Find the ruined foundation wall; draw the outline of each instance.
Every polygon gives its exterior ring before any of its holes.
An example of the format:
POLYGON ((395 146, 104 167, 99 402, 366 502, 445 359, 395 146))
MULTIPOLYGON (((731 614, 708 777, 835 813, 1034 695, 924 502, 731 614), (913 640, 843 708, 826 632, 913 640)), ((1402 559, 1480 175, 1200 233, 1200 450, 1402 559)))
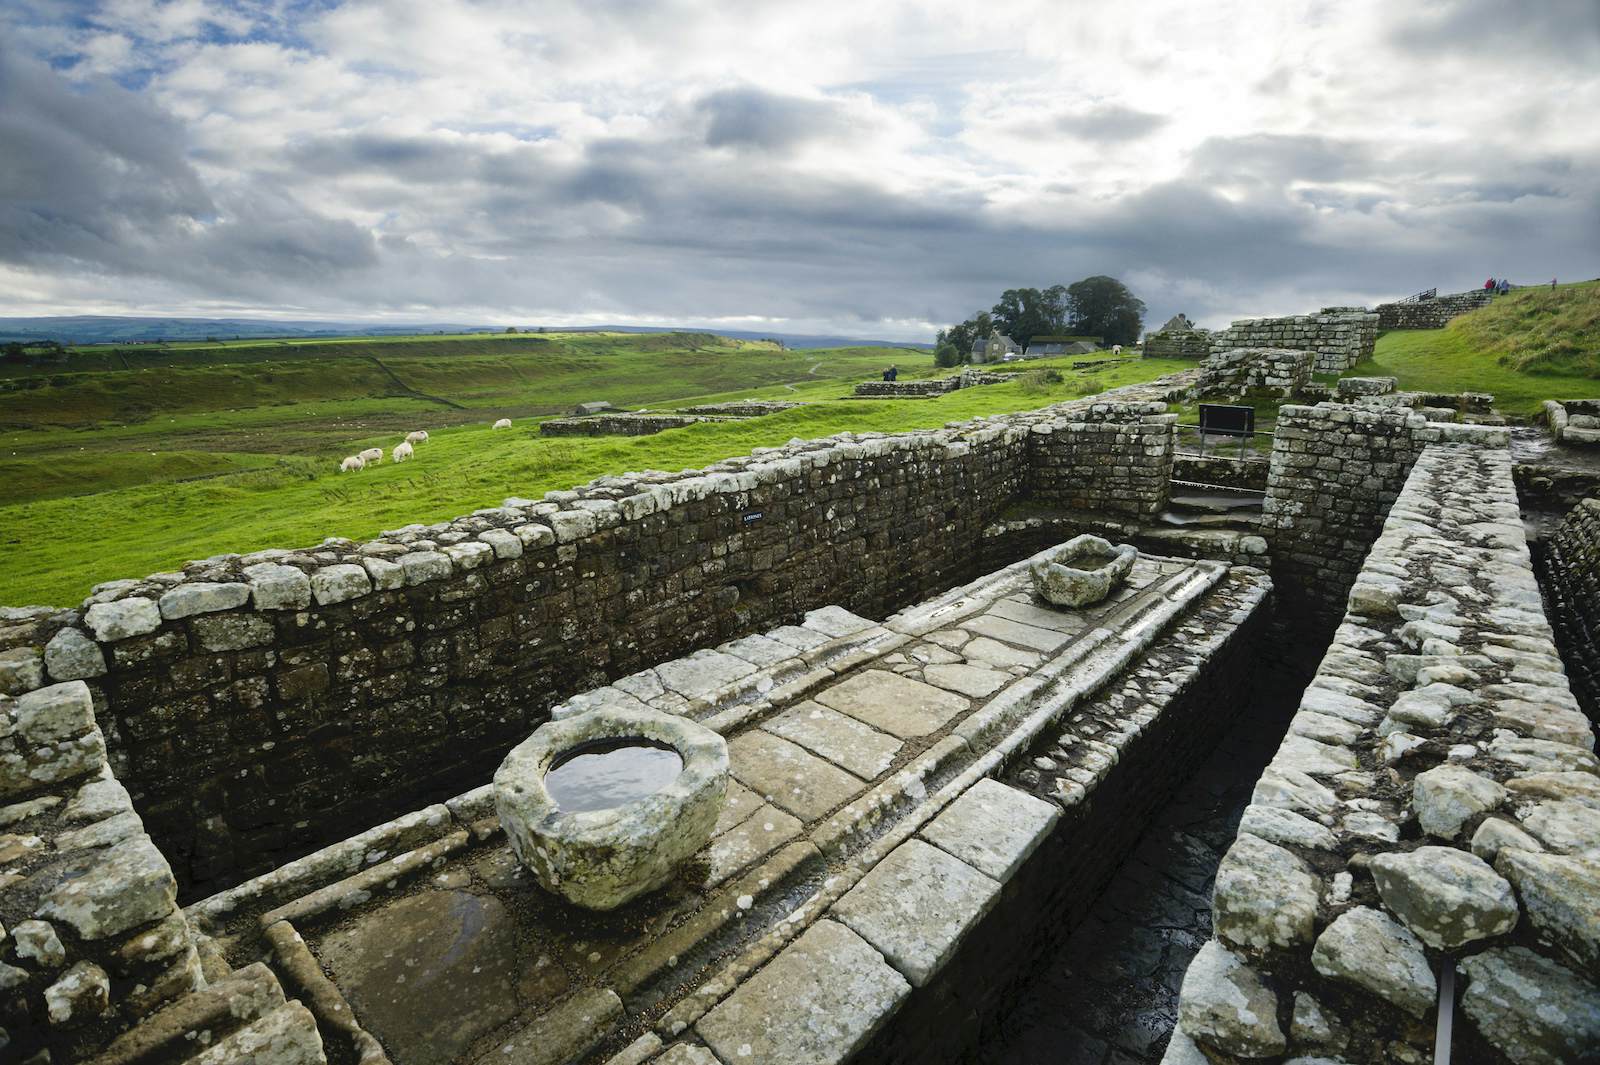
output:
POLYGON ((1600 927, 1593 904, 1600 890, 1594 734, 1571 694, 1541 605, 1505 448, 1442 443, 1423 450, 1351 592, 1346 614, 1217 872, 1213 896, 1213 934, 1186 972, 1167 1065, 1304 1057, 1362 1063, 1432 1060, 1440 968, 1457 971, 1453 1060, 1548 1065, 1585 1060, 1600 1043, 1600 927))
POLYGON ((1178 358, 1199 360, 1207 357, 1212 352, 1212 334, 1208 329, 1158 331, 1147 335, 1141 355, 1146 358, 1178 358))
POLYGON ((1575 696, 1591 722, 1600 722, 1600 497, 1583 500, 1570 513, 1547 544, 1539 562, 1540 577, 1548 611, 1575 696))
POLYGON ((1506 446, 1510 437, 1504 428, 1427 422, 1424 415, 1405 409, 1323 403, 1313 407, 1286 405, 1279 410, 1263 508, 1265 533, 1272 544, 1273 573, 1284 611, 1330 631, 1338 621, 1349 589, 1394 500, 1405 483, 1417 455, 1427 444, 1460 441, 1506 446))
POLYGON ((1315 352, 1313 372, 1322 374, 1341 373, 1373 353, 1378 327, 1378 315, 1361 309, 1327 308, 1320 314, 1273 318, 1237 320, 1227 329, 1211 334, 1211 352, 1219 353, 1241 348, 1272 348, 1315 352))
POLYGON ((74 678, 89 682, 116 771, 183 885, 212 891, 433 798, 452 794, 487 771, 563 697, 657 662, 782 622, 829 603, 877 616, 975 575, 983 529, 1030 487, 1032 458, 1046 465, 1045 492, 1066 493, 1073 477, 1109 477, 1111 501, 1164 490, 1166 476, 1140 465, 1170 459, 1170 428, 1143 428, 1146 406, 1081 403, 930 432, 806 441, 682 473, 602 478, 579 491, 550 493, 542 502, 517 500, 444 524, 405 527, 366 544, 333 539, 313 549, 221 556, 172 573, 104 585, 80 611, 7 610, 0 642, 0 692, 74 678), (1051 446, 1082 418, 1094 419, 1093 435, 1137 443, 1114 467, 1104 469, 1087 454, 1061 467, 1083 445, 1051 446))
POLYGON ((1136 408, 1141 417, 1129 418, 1127 404, 1096 404, 1073 419, 1035 428, 1028 484, 1029 496, 1034 501, 1082 510, 1147 517, 1161 512, 1169 496, 1175 446, 1176 415, 1164 415, 1165 403, 1153 402, 1136 408))
POLYGON ((1494 296, 1483 289, 1441 296, 1410 303, 1381 304, 1377 306, 1378 330, 1440 329, 1454 318, 1490 303, 1494 296))
POLYGON ((0 942, 0 1047, 11 1061, 26 1061, 43 1049, 55 1062, 82 1060, 120 1030, 203 983, 199 958, 176 901, 177 885, 169 865, 145 831, 126 791, 107 771, 104 736, 96 725, 91 691, 82 680, 40 687, 15 699, 0 694, 0 942))
POLYGON ((550 420, 540 423, 539 432, 546 436, 596 436, 607 435, 636 436, 651 435, 670 429, 681 428, 711 419, 687 415, 639 415, 617 414, 550 420))

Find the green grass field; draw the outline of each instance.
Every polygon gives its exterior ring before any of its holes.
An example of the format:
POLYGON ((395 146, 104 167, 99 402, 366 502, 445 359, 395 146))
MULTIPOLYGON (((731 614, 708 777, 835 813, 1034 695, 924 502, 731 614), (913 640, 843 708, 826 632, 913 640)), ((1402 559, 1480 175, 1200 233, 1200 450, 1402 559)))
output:
POLYGON ((693 338, 680 347, 658 335, 584 336, 578 350, 521 355, 504 348, 430 355, 429 337, 412 342, 418 354, 381 356, 407 385, 464 406, 462 410, 404 394, 365 356, 183 366, 56 375, 38 387, 0 391, 0 603, 75 604, 99 581, 159 571, 220 552, 312 545, 329 534, 363 538, 405 523, 444 520, 516 495, 528 497, 627 470, 692 468, 760 447, 848 430, 887 432, 939 427, 949 421, 1043 406, 1168 373, 1191 364, 1169 360, 1113 361, 1073 370, 1083 357, 1028 363, 1062 370, 1061 384, 1013 383, 959 391, 928 400, 846 400, 855 381, 874 378, 892 361, 905 379, 936 375, 928 352, 869 348, 785 352, 771 345, 693 338), (740 398, 804 400, 808 405, 754 420, 704 424, 639 438, 540 438, 535 418, 599 397, 629 407, 665 407, 740 398), (405 431, 419 426, 433 434, 412 462, 340 475, 338 459, 367 446, 392 446, 405 431), (518 420, 513 432, 492 432, 488 424, 501 415, 518 420))
POLYGON ((1497 408, 1509 415, 1527 416, 1538 412, 1544 399, 1600 396, 1600 281, 1557 287, 1524 289, 1496 299, 1491 305, 1456 319, 1440 330, 1392 331, 1379 337, 1373 357, 1352 368, 1351 375, 1396 376, 1402 389, 1443 392, 1478 391, 1495 394, 1497 408))

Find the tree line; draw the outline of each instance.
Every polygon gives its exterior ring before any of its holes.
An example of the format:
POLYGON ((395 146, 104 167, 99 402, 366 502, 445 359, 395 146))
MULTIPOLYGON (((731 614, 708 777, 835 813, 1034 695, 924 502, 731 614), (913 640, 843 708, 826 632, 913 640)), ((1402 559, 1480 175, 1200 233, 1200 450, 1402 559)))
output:
POLYGON ((980 311, 959 324, 938 332, 935 347, 935 364, 948 367, 970 361, 973 346, 994 333, 1006 334, 1025 349, 1035 337, 1066 335, 1099 337, 1105 345, 1135 343, 1141 334, 1145 305, 1120 280, 1099 274, 1065 286, 1057 284, 1044 289, 1029 288, 1007 289, 990 311, 980 311))

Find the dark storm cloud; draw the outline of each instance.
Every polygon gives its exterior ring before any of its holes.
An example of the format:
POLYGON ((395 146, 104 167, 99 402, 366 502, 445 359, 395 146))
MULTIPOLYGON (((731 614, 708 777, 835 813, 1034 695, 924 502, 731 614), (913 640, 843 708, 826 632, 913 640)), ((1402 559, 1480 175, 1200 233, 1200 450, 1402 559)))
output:
POLYGON ((133 94, 109 84, 81 92, 70 90, 61 78, 39 62, 16 54, 0 44, 0 160, 0 259, 21 263, 58 258, 94 260, 118 256, 126 244, 171 232, 176 225, 210 215, 215 207, 194 171, 183 158, 181 127, 133 94))
POLYGON ((835 104, 824 101, 781 95, 754 88, 747 87, 720 90, 702 97, 694 107, 705 122, 705 143, 710 147, 754 148, 772 151, 786 151, 806 142, 844 132, 849 125, 835 104))
POLYGON ((1484 55, 1501 61, 1516 56, 1543 65, 1556 61, 1586 66, 1590 75, 1600 63, 1600 4, 1593 0, 1540 0, 1536 3, 1514 4, 1498 0, 1438 0, 1428 5, 1408 5, 1398 9, 1404 16, 1392 32, 1392 40, 1403 49, 1432 54, 1448 53, 1484 55))
POLYGON ((288 192, 242 183, 209 189, 186 158, 182 126, 135 94, 103 80, 72 88, 48 66, 0 49, 0 160, 0 261, 50 268, 80 266, 97 273, 181 279, 216 293, 244 293, 262 277, 296 277, 306 280, 376 264, 375 244, 368 231, 348 221, 329 219, 303 207, 288 192))

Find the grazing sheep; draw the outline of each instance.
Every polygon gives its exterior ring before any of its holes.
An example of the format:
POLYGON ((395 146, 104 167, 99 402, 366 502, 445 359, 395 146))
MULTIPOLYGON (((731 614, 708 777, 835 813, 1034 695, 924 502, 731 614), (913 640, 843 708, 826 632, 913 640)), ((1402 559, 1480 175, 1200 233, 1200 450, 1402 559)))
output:
POLYGON ((396 463, 402 462, 412 458, 414 452, 411 442, 407 441, 394 447, 392 453, 392 460, 396 463))
POLYGON ((512 420, 508 418, 501 418, 493 423, 492 428, 496 430, 503 429, 508 429, 512 428, 512 420))
POLYGON ((357 457, 369 464, 377 464, 381 462, 384 454, 382 447, 374 447, 363 450, 357 457))
POLYGON ((1118 344, 1117 345, 1113 345, 1112 350, 1113 355, 1120 355, 1122 352, 1122 345, 1118 344))
POLYGON ((366 464, 365 460, 359 455, 352 455, 344 459, 340 466, 340 472, 349 472, 358 471, 364 469, 366 464))
POLYGON ((407 434, 405 439, 405 443, 410 444, 414 444, 427 441, 430 435, 425 431, 418 430, 407 434))

